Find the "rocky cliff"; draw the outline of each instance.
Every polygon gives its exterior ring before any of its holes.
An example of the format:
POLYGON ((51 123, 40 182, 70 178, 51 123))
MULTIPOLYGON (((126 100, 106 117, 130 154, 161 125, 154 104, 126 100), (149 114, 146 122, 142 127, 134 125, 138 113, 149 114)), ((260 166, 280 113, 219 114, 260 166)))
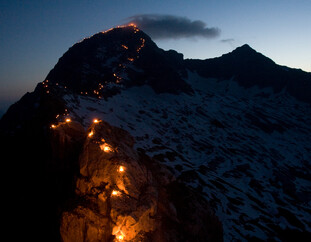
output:
MULTIPOLYGON (((103 121, 96 120, 89 128, 87 135, 80 132, 74 132, 86 138, 79 159, 79 173, 76 180, 75 197, 69 209, 62 213, 60 231, 61 237, 64 242, 77 241, 205 241, 222 241, 222 228, 221 224, 204 199, 199 193, 179 183, 168 169, 158 164, 147 156, 134 150, 134 140, 129 133, 119 128, 113 127, 103 121)), ((64 139, 71 137, 70 132, 79 125, 67 122, 53 126, 53 134, 64 139)))

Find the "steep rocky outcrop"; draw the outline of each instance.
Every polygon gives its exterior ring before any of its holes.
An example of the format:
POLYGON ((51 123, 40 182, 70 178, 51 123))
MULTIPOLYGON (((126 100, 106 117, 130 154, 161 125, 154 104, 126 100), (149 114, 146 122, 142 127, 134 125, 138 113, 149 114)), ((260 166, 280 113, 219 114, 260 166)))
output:
POLYGON ((222 241, 222 226, 210 209, 206 201, 196 192, 177 182, 172 174, 164 167, 157 164, 148 157, 133 150, 134 139, 124 130, 111 126, 103 121, 99 121, 91 125, 79 159, 80 172, 76 184, 76 197, 71 208, 62 213, 60 232, 63 242, 76 241, 190 241, 204 241, 204 238, 209 238, 213 241, 222 241))

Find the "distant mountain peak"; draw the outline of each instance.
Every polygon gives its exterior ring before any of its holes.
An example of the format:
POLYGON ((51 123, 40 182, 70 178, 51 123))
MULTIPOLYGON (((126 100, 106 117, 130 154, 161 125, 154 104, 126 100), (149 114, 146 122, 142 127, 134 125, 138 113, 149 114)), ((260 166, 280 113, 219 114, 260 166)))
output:
POLYGON ((248 50, 255 51, 250 45, 246 44, 243 45, 239 47, 236 48, 239 49, 248 50))
POLYGON ((258 52, 249 45, 247 44, 245 44, 241 46, 236 48, 236 49, 229 53, 224 55, 237 55, 241 57, 248 58, 252 58, 262 56, 260 57, 265 57, 267 60, 268 58, 264 56, 260 53, 258 52))
POLYGON ((231 52, 212 59, 200 60, 186 60, 186 65, 191 71, 195 71, 200 75, 207 78, 215 78, 221 80, 233 79, 242 86, 247 88, 255 86, 262 88, 272 88, 275 93, 285 90, 291 95, 299 100, 311 103, 311 99, 309 94, 311 89, 311 74, 291 68, 286 68, 277 64, 272 60, 249 46, 248 44, 244 44, 231 52))

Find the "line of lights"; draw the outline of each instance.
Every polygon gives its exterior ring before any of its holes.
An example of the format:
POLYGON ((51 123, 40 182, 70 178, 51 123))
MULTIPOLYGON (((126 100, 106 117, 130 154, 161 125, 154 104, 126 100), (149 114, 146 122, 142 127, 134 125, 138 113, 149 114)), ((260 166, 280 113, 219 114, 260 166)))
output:
POLYGON ((50 128, 52 129, 56 129, 59 125, 67 123, 67 124, 71 122, 72 121, 71 118, 68 117, 68 111, 69 110, 65 109, 63 114, 62 115, 62 116, 59 114, 56 115, 55 119, 57 120, 61 117, 62 117, 62 121, 61 121, 56 124, 51 124, 50 128))
MULTIPOLYGON (((105 139, 102 138, 101 141, 104 142, 104 143, 100 145, 100 149, 104 151, 105 152, 111 152, 112 150, 112 149, 110 145, 106 143, 105 139)), ((117 232, 115 235, 116 240, 121 241, 125 239, 125 235, 119 228, 117 232)), ((111 197, 117 197, 121 196, 121 192, 117 190, 112 190, 111 195, 111 197)), ((117 171, 120 173, 124 173, 126 168, 124 167, 126 166, 119 165, 117 171)), ((102 121, 96 118, 92 120, 94 124, 97 124, 101 122, 102 121)), ((94 134, 94 130, 92 130, 88 133, 88 137, 92 137, 94 134)), ((66 118, 64 123, 70 123, 71 121, 71 119, 70 118, 66 118)), ((52 124, 51 127, 53 129, 57 127, 56 125, 52 124)), ((56 118, 57 118, 61 115, 57 115, 56 118)), ((65 111, 67 112, 67 108, 65 111)))
MULTIPOLYGON (((65 86, 59 85, 59 83, 58 82, 54 83, 53 82, 49 82, 49 80, 46 80, 42 82, 42 86, 45 90, 46 95, 51 93, 51 88, 62 88, 67 89, 67 87, 65 86)), ((81 91, 80 94, 83 95, 88 95, 92 94, 97 96, 97 98, 101 99, 102 97, 102 90, 104 89, 104 85, 101 83, 99 83, 97 88, 91 92, 85 91, 81 91)), ((129 23, 129 24, 117 26, 102 32, 100 33, 107 33, 114 29, 119 28, 133 27, 133 30, 135 34, 140 31, 135 23, 129 23)), ((141 38, 140 37, 141 43, 141 45, 136 49, 137 55, 145 45, 145 39, 141 38)), ((122 78, 116 73, 114 73, 115 84, 119 84, 122 82, 122 78)), ((129 57, 128 56, 127 61, 132 62, 134 62, 136 57, 137 58, 139 58, 138 54, 134 59, 133 57, 129 57)), ((124 44, 120 45, 126 50, 130 48, 126 45, 124 44)), ((122 69, 126 68, 126 64, 119 64, 122 69)), ((81 42, 86 39, 88 39, 92 37, 93 36, 85 38, 84 39, 79 42, 81 42)), ((56 91, 53 89, 52 89, 52 90, 56 91)))
POLYGON ((41 84, 47 94, 51 93, 51 91, 55 91, 63 88, 65 89, 68 87, 60 85, 59 84, 58 82, 54 83, 55 82, 49 82, 49 80, 46 80, 41 83, 41 84))
MULTIPOLYGON (((144 49, 145 45, 146 40, 144 38, 140 38, 141 44, 136 48, 137 56, 133 57, 128 57, 127 59, 130 63, 135 61, 135 58, 139 58, 139 54, 143 47, 144 49)), ((107 30, 101 33, 103 33, 103 34, 107 33, 116 28, 122 28, 129 27, 133 27, 134 34, 140 31, 137 26, 133 23, 130 23, 130 24, 118 26, 107 30)), ((104 89, 104 85, 101 83, 99 83, 97 88, 92 91, 91 92, 90 94, 97 96, 97 98, 101 99, 102 97, 102 90, 104 89)), ((122 79, 117 71, 116 73, 113 73, 113 77, 114 81, 108 82, 109 83, 121 84, 122 83, 122 79)), ((123 70, 118 70, 123 72, 126 67, 126 64, 124 63, 120 63, 119 66, 123 70)), ((129 46, 125 45, 126 44, 121 44, 121 47, 125 50, 129 50, 129 46)), ((89 95, 89 92, 81 91, 80 94, 83 95, 89 95)))

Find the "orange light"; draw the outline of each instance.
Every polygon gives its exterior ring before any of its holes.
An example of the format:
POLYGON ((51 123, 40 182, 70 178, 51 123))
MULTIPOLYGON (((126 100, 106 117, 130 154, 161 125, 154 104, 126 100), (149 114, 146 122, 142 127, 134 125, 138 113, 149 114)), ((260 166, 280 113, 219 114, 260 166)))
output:
POLYGON ((57 127, 53 124, 52 123, 51 128, 55 128, 57 127))
POLYGON ((129 23, 128 26, 131 26, 137 28, 137 25, 134 23, 129 23))
POLYGON ((94 133, 92 130, 88 135, 88 137, 92 137, 94 133))
POLYGON ((119 172, 124 172, 125 170, 126 169, 122 166, 119 167, 119 172))
POLYGON ((117 235, 118 240, 123 240, 124 238, 124 236, 123 235, 119 235, 118 237, 117 235))
POLYGON ((94 119, 93 122, 94 123, 99 123, 99 120, 98 119, 94 119))
POLYGON ((119 191, 113 190, 111 194, 113 196, 117 196, 121 193, 119 191))
POLYGON ((71 122, 71 120, 72 119, 68 118, 65 120, 67 123, 71 122))
POLYGON ((113 150, 112 149, 107 143, 103 143, 105 144, 100 145, 100 149, 105 152, 109 152, 113 150))

